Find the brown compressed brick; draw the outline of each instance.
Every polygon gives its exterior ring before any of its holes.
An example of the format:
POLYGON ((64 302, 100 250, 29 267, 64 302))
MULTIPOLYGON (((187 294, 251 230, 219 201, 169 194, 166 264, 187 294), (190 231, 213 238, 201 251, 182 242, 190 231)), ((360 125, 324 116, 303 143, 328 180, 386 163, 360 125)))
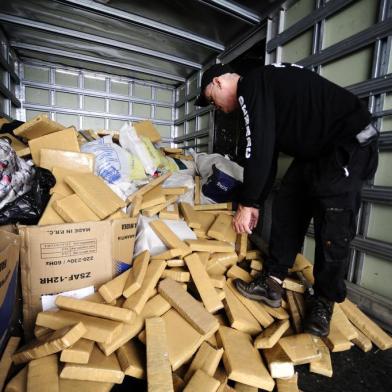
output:
POLYGON ((98 342, 110 341, 121 330, 123 323, 118 322, 116 321, 89 316, 83 314, 62 310, 57 311, 47 311, 38 313, 36 321, 37 325, 56 330, 82 322, 87 330, 83 337, 98 342))
POLYGON ((75 343, 70 347, 65 349, 61 351, 60 361, 64 362, 81 363, 88 363, 94 345, 94 341, 81 338, 75 343))
POLYGON ((59 330, 50 332, 48 335, 42 337, 41 340, 34 340, 19 349, 12 357, 14 363, 19 364, 28 362, 33 359, 36 359, 56 353, 71 346, 81 338, 86 332, 86 327, 80 322, 73 326, 63 328, 59 330))
POLYGON ((321 354, 321 358, 319 360, 311 362, 309 367, 310 372, 319 374, 323 375, 327 377, 332 377, 333 373, 330 352, 328 348, 320 338, 313 337, 317 347, 321 354))
POLYGON ((208 334, 211 335, 216 332, 219 327, 219 324, 215 318, 206 310, 202 304, 195 299, 176 282, 169 278, 166 278, 159 283, 158 290, 161 295, 200 333, 204 335, 208 334))
POLYGON ((141 346, 139 342, 134 339, 132 339, 120 347, 116 352, 122 371, 127 375, 135 378, 142 379, 146 378, 145 364, 146 362, 145 348, 141 346))
POLYGON ((201 369, 197 369, 196 371, 184 389, 184 392, 216 392, 220 385, 219 381, 207 374, 201 369))
POLYGON ((109 303, 120 297, 122 295, 124 287, 129 275, 130 271, 128 268, 128 270, 119 275, 110 281, 107 282, 101 286, 98 291, 99 293, 104 299, 108 303, 109 303))
POLYGON ((224 348, 223 362, 228 375, 229 379, 270 391, 272 391, 275 383, 265 367, 258 351, 253 345, 249 335, 225 326, 220 326, 218 333, 218 337, 224 348))
POLYGON ((157 283, 162 273, 166 266, 165 261, 161 260, 152 260, 148 266, 146 274, 141 287, 137 292, 132 295, 124 302, 123 307, 134 311, 138 314, 140 314, 145 304, 149 298, 157 283))
POLYGON ((199 258, 197 254, 192 254, 184 258, 193 280, 196 286, 200 296, 206 308, 209 312, 213 313, 223 308, 223 303, 219 298, 213 286, 205 269, 201 263, 199 258))
POLYGON ((168 354, 168 346, 165 323, 162 318, 150 318, 146 320, 146 342, 147 372, 148 392, 172 392, 174 391, 170 365, 168 354))
POLYGON ((122 291, 123 296, 127 298, 141 288, 143 281, 145 277, 148 265, 150 258, 150 253, 146 250, 135 257, 133 261, 131 270, 125 283, 123 287, 123 293, 122 291))
POLYGON ((266 329, 258 336, 256 338, 254 342, 255 347, 259 349, 272 348, 279 340, 288 329, 290 325, 289 320, 288 319, 284 320, 278 321, 272 324, 266 329))
POLYGON ((313 362, 321 358, 321 354, 319 351, 310 334, 303 333, 295 335, 284 337, 279 340, 278 344, 286 353, 290 359, 295 365, 299 365, 313 362))
POLYGON ((59 392, 58 360, 56 353, 51 355, 47 356, 30 361, 28 365, 27 380, 27 392, 42 392, 43 388, 43 385, 45 385, 45 392, 59 392))
POLYGON ((221 214, 216 217, 214 222, 209 229, 207 233, 208 236, 214 239, 225 241, 230 243, 235 244, 236 240, 236 233, 233 228, 232 223, 232 217, 228 215, 221 214))
POLYGON ((118 384, 122 384, 124 377, 124 372, 122 371, 116 355, 114 353, 108 356, 105 356, 98 347, 94 346, 88 364, 83 364, 65 363, 65 364, 60 374, 60 378, 76 380, 96 381, 113 383, 118 384))

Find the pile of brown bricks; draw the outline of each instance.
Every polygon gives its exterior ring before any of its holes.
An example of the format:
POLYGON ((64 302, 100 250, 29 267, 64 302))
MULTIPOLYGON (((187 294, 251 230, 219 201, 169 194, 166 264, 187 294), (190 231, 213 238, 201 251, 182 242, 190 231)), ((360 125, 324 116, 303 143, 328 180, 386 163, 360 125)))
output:
POLYGON ((9 383, 5 391, 39 391, 44 383, 50 385, 49 391, 108 391, 116 384, 122 383, 125 376, 147 380, 148 392, 186 391, 191 392, 267 391, 292 392, 299 391, 295 365, 309 364, 309 371, 332 378, 331 352, 349 350, 354 344, 364 351, 369 351, 373 344, 384 350, 392 347, 392 339, 348 300, 335 306, 329 336, 321 340, 303 332, 302 325, 305 309, 304 301, 305 283, 313 283, 313 265, 301 255, 297 256, 289 278, 284 281, 285 295, 281 308, 272 308, 262 303, 244 298, 234 287, 233 280, 237 278, 249 281, 264 268, 262 256, 258 250, 249 249, 247 235, 236 236, 232 228, 232 214, 230 204, 202 206, 180 203, 174 214, 171 207, 179 195, 162 193, 162 176, 137 192, 131 198, 134 216, 141 212, 147 215, 163 214, 164 219, 184 219, 197 236, 196 240, 181 240, 161 218, 150 223, 154 231, 167 247, 167 251, 152 257, 147 250, 134 258, 132 268, 103 285, 94 295, 81 299, 58 296, 55 302, 59 309, 38 313, 34 332, 36 339, 15 352, 7 350, 15 365, 24 364, 23 368, 9 383))

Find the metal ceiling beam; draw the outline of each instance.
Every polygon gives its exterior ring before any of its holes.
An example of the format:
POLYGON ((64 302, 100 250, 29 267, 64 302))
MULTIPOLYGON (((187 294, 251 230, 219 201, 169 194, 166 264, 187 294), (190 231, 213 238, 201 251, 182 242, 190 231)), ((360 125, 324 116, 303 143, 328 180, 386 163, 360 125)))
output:
POLYGON ((259 24, 261 21, 261 17, 257 14, 248 9, 243 7, 232 1, 224 0, 198 0, 198 1, 206 4, 217 9, 251 24, 259 24))
POLYGON ((35 45, 28 44, 24 44, 19 42, 11 41, 10 44, 13 47, 17 49, 23 49, 41 53, 53 55, 79 60, 85 61, 101 65, 105 65, 113 67, 142 73, 156 76, 180 82, 185 82, 185 78, 179 76, 145 68, 124 63, 121 63, 113 61, 95 57, 68 52, 63 50, 56 49, 35 45))
POLYGON ((202 65, 198 63, 164 53, 111 39, 82 32, 82 31, 73 30, 28 19, 1 13, 0 14, 0 21, 3 22, 14 24, 39 30, 53 33, 74 38, 101 44, 120 49, 130 51, 180 64, 197 69, 201 69, 202 65))
POLYGON ((60 2, 75 5, 90 10, 95 11, 102 15, 112 17, 136 24, 162 33, 169 34, 177 38, 178 38, 194 42, 200 44, 218 51, 222 51, 225 49, 224 45, 212 40, 172 26, 147 18, 128 12, 123 11, 91 0, 59 0, 60 2))

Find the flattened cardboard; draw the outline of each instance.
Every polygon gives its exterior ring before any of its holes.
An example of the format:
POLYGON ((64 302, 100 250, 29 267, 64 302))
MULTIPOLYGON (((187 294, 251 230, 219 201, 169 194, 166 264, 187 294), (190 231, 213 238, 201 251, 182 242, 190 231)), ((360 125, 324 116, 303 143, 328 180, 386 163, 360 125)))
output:
POLYGON ((81 174, 66 177, 65 181, 73 190, 93 211, 96 214, 102 219, 103 219, 110 215, 119 209, 125 207, 125 202, 111 190, 101 177, 88 173, 83 173, 81 174))
POLYGON ((42 392, 43 388, 43 379, 45 382, 45 392, 59 392, 58 360, 56 354, 55 354, 30 361, 28 365, 27 382, 27 392, 42 392))
POLYGON ((118 335, 121 330, 123 324, 119 322, 85 315, 78 313, 62 310, 57 311, 47 311, 38 313, 36 321, 36 325, 56 330, 82 322, 86 328, 86 331, 83 337, 98 342, 104 342, 112 340, 114 336, 118 335))
POLYGON ((27 335, 31 334, 35 317, 42 308, 41 303, 41 295, 73 290, 93 285, 98 286, 111 279, 113 275, 112 252, 112 224, 108 221, 90 222, 70 224, 43 226, 23 226, 19 228, 21 240, 21 271, 23 302, 24 330, 27 335))
POLYGON ((95 303, 91 302, 81 299, 63 296, 59 295, 56 299, 56 306, 60 308, 65 310, 83 314, 112 320, 126 323, 128 324, 134 321, 135 317, 135 313, 127 309, 117 307, 106 304, 95 303))
POLYGON ((54 121, 50 120, 47 115, 40 115, 36 116, 30 120, 21 125, 17 128, 13 130, 14 135, 25 138, 31 140, 51 133, 60 131, 64 129, 64 126, 54 121))
POLYGON ((220 326, 218 333, 218 337, 224 349, 223 362, 229 379, 270 391, 273 390, 275 383, 265 367, 257 349, 253 347, 251 339, 249 335, 225 326, 220 326))
POLYGON ((79 144, 77 138, 77 132, 74 127, 70 127, 62 130, 58 132, 56 132, 30 140, 28 142, 31 153, 32 158, 34 163, 38 166, 40 165, 40 151, 42 148, 55 149, 61 149, 76 152, 80 152, 79 144))
POLYGON ((54 167, 59 167, 67 169, 74 171, 80 171, 94 173, 95 158, 95 154, 76 152, 56 149, 52 149, 42 148, 40 155, 40 166, 49 170, 52 171, 54 167))
POLYGON ((147 373, 148 391, 153 392, 157 391, 164 392, 172 392, 174 391, 169 358, 169 352, 167 334, 166 336, 167 329, 162 318, 150 318, 146 320, 146 341, 147 373))
POLYGON ((59 193, 53 193, 45 209, 45 210, 38 223, 38 226, 50 225, 59 224, 65 223, 64 219, 57 213, 53 207, 53 204, 55 201, 63 199, 64 197, 66 197, 59 193))
POLYGON ((136 339, 132 339, 119 348, 116 353, 120 364, 121 368, 126 375, 140 379, 146 378, 146 368, 145 370, 146 359, 145 348, 140 346, 140 344, 136 339))
POLYGON ((197 369, 196 371, 186 386, 183 392, 216 392, 220 386, 220 382, 200 369, 197 369))
POLYGON ((84 364, 88 363, 94 345, 94 341, 82 338, 75 343, 70 347, 62 350, 60 357, 60 361, 65 362, 77 363, 84 364))
POLYGON ((106 356, 94 345, 88 364, 81 364, 65 363, 65 364, 60 374, 60 378, 76 380, 96 381, 120 384, 123 382, 124 377, 124 373, 121 369, 119 363, 115 354, 113 354, 106 356))
POLYGON ((36 359, 56 353, 71 346, 79 340, 87 331, 82 322, 80 322, 72 326, 66 327, 51 333, 44 337, 41 337, 41 340, 34 340, 19 349, 12 357, 14 364, 20 364, 28 362, 33 359, 36 359))
POLYGON ((168 301, 198 332, 204 335, 211 335, 216 332, 219 327, 219 324, 215 318, 205 309, 203 305, 194 298, 176 282, 169 278, 166 278, 159 283, 158 290, 162 297, 168 301))
POLYGON ((53 202, 53 208, 62 219, 66 222, 71 223, 75 223, 91 221, 99 221, 100 219, 76 194, 73 194, 57 200, 53 202))
POLYGON ((16 301, 18 274, 18 268, 20 244, 20 238, 18 235, 0 229, 0 352, 2 352, 5 340, 8 336, 8 331, 11 325, 13 311, 16 301))

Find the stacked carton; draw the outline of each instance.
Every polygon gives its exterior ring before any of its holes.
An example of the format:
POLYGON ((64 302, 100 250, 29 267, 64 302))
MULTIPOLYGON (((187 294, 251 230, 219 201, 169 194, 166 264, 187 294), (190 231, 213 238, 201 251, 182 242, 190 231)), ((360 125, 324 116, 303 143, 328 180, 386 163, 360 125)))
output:
MULTIPOLYGON (((146 379, 149 391, 229 391, 233 390, 242 391, 272 390, 276 387, 278 391, 298 391, 296 365, 308 364, 311 372, 332 377, 331 352, 347 350, 354 344, 367 352, 373 344, 382 349, 392 348, 392 339, 348 300, 335 306, 329 337, 318 339, 302 332, 302 320, 304 316, 304 292, 313 279, 312 264, 299 254, 289 277, 284 281, 285 297, 281 308, 272 308, 262 303, 245 298, 234 288, 233 279, 238 278, 248 281, 264 267, 260 251, 249 249, 246 235, 236 236, 231 226, 232 216, 229 204, 206 206, 179 203, 179 213, 197 235, 197 240, 182 240, 160 219, 150 222, 151 227, 168 248, 165 252, 152 256, 146 250, 134 258, 132 268, 102 285, 95 295, 82 299, 57 297, 56 304, 59 309, 38 313, 35 325, 36 340, 21 348, 12 357, 15 363, 26 363, 26 367, 11 381, 6 391, 13 391, 12 385, 21 382, 31 390, 40 375, 51 378, 54 391, 82 390, 107 391, 115 384, 122 383, 125 376, 146 379)), ((177 195, 162 194, 161 184, 169 174, 157 178, 131 196, 133 214, 159 214, 175 203, 177 195)))

